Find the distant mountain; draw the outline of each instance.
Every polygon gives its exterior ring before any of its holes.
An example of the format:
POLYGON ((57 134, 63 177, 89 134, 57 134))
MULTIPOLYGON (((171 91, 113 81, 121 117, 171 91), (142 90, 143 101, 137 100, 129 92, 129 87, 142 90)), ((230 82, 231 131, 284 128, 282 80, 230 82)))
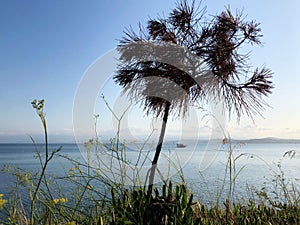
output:
MULTIPOLYGON (((245 139, 231 139, 231 142, 234 143, 240 142, 245 143, 295 143, 300 144, 300 139, 286 139, 270 137, 266 137, 268 138, 263 138, 245 139)), ((222 143, 223 139, 200 139, 196 141, 199 143, 203 142, 204 143, 205 143, 209 141, 219 142, 222 143)), ((186 143, 191 142, 195 142, 195 140, 187 139, 183 140, 180 141, 186 143)), ((165 141, 168 142, 173 142, 171 141, 165 141)), ((176 142, 174 141, 173 141, 174 143, 176 142)))
POLYGON ((254 139, 238 140, 232 140, 235 141, 240 141, 246 143, 300 143, 300 139, 285 139, 270 137, 266 137, 268 138, 258 138, 254 139))

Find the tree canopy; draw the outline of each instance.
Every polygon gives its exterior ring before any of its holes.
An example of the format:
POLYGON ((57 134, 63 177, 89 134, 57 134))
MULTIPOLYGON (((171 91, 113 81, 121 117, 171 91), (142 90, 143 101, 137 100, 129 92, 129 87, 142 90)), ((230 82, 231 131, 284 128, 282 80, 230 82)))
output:
POLYGON ((266 105, 263 97, 271 93, 273 86, 271 81, 272 73, 270 69, 264 67, 253 69, 248 65, 249 54, 243 54, 239 52, 243 45, 262 45, 260 38, 262 37, 261 30, 258 23, 254 21, 245 21, 242 13, 237 12, 235 16, 228 8, 217 16, 206 18, 206 8, 199 10, 193 1, 190 6, 186 0, 177 3, 176 7, 171 11, 167 17, 160 17, 148 20, 146 28, 141 25, 137 33, 131 27, 125 31, 125 35, 120 41, 118 48, 120 55, 120 63, 117 73, 114 77, 115 81, 124 88, 125 92, 132 98, 141 103, 147 113, 152 113, 156 116, 162 116, 166 105, 166 98, 170 103, 170 111, 185 116, 189 105, 197 101, 220 101, 219 97, 223 97, 223 104, 229 113, 235 112, 239 119, 244 113, 249 116, 260 114, 266 105), (176 83, 186 94, 173 89, 176 83), (162 96, 153 96, 148 93, 160 93, 162 96), (165 63, 166 59, 173 63, 169 64, 165 63))

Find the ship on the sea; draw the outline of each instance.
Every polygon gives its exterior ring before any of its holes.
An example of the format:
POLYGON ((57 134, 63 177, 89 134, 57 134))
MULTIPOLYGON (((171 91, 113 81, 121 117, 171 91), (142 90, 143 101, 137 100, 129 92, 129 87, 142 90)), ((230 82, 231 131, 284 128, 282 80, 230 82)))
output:
POLYGON ((185 144, 181 143, 177 143, 176 146, 178 148, 185 148, 187 146, 185 144))

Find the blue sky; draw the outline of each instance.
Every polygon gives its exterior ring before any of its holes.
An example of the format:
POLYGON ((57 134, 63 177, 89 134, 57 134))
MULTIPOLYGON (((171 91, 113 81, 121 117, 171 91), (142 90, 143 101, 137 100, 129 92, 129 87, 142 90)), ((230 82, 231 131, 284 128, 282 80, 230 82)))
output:
MULTIPOLYGON (((97 58, 115 48, 118 43, 117 39, 123 37, 123 30, 131 24, 135 29, 140 21, 143 25, 148 18, 168 13, 175 5, 175 1, 139 1, 135 0, 123 1, 81 1, 77 0, 51 1, 1 1, 0 2, 0 118, 0 142, 30 142, 28 134, 40 140, 42 129, 38 119, 30 105, 31 100, 45 98, 47 119, 52 142, 70 142, 74 140, 73 133, 72 115, 74 98, 81 79, 88 68, 97 58)), ((237 125, 235 121, 228 123, 227 128, 232 137, 240 138, 259 137, 267 137, 300 138, 300 121, 299 116, 300 78, 299 74, 300 46, 299 38, 300 34, 300 15, 298 11, 300 7, 300 2, 289 0, 284 2, 278 1, 214 1, 202 0, 202 6, 207 6, 207 14, 215 15, 229 5, 232 10, 243 8, 248 20, 255 20, 261 23, 262 32, 264 36, 262 40, 266 45, 262 48, 255 47, 252 52, 251 63, 255 66, 265 65, 273 70, 275 87, 272 95, 266 101, 272 106, 263 112, 264 118, 256 117, 254 125, 250 119, 245 117, 241 118, 241 123, 237 125)), ((133 108, 128 123, 134 134, 147 134, 154 121, 148 121, 138 109, 133 108)), ((119 89, 109 82, 105 91, 112 106, 119 89)), ((109 120, 105 119, 101 125, 101 135, 109 137, 111 128, 109 120)), ((174 121, 168 129, 169 135, 175 135, 178 130, 178 122, 174 121)), ((207 135, 207 130, 201 122, 203 136, 207 135)), ((107 111, 99 119, 109 117, 107 111)), ((159 122, 155 121, 155 126, 159 127, 159 122)))

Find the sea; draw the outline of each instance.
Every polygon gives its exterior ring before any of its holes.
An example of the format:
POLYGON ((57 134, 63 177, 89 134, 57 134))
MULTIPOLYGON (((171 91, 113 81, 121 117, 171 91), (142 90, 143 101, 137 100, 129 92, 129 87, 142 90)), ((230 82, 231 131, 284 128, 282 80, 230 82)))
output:
MULTIPOLYGON (((177 147, 178 141, 166 141, 163 145, 155 181, 158 186, 170 180, 180 183, 185 182, 198 200, 210 204, 217 199, 223 199, 229 196, 235 199, 249 199, 258 191, 263 190, 272 194, 284 182, 288 185, 292 184, 300 189, 300 141, 272 139, 258 139, 256 140, 197 140, 184 140, 179 143, 183 144, 177 147)), ((108 143, 90 147, 82 144, 49 144, 49 153, 61 147, 59 156, 54 156, 50 162, 46 172, 58 178, 64 177, 74 165, 70 161, 75 160, 83 164, 89 163, 93 171, 97 171, 108 179, 116 179, 115 182, 123 182, 128 186, 145 184, 148 176, 152 158, 155 151, 155 143, 143 143, 130 142, 119 145, 108 143), (126 176, 118 176, 121 167, 126 176)), ((37 155, 38 151, 43 162, 45 155, 45 146, 41 144, 0 144, 0 194, 4 194, 4 198, 10 195, 16 186, 16 178, 13 174, 14 169, 33 173, 41 172, 41 163, 37 155)), ((60 180, 61 188, 69 191, 72 187, 60 180)), ((26 189, 21 189, 20 196, 26 196, 26 189)))

